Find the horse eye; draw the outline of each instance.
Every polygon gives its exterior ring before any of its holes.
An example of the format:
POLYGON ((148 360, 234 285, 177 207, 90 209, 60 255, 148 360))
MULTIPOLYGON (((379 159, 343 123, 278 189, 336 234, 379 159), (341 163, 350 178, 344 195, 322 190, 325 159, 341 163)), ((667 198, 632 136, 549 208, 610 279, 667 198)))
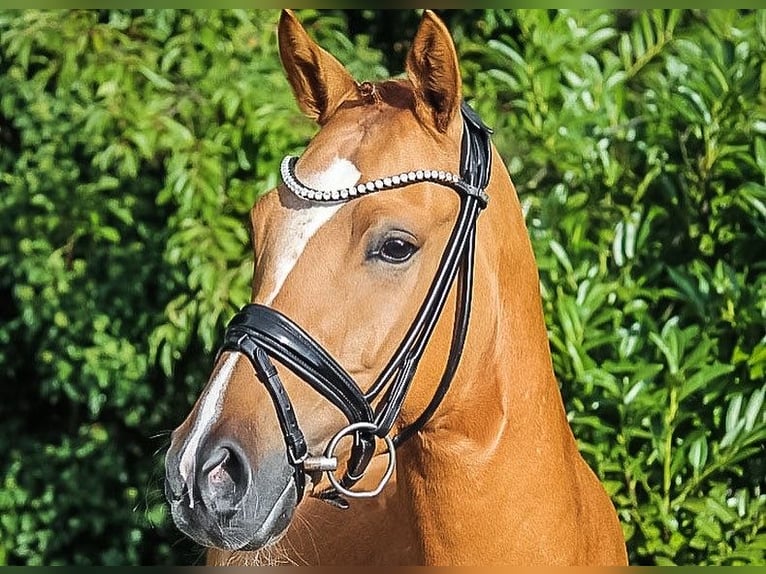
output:
POLYGON ((417 246, 401 238, 392 238, 385 241, 377 253, 378 258, 388 263, 399 264, 403 263, 410 259, 418 250, 417 246))

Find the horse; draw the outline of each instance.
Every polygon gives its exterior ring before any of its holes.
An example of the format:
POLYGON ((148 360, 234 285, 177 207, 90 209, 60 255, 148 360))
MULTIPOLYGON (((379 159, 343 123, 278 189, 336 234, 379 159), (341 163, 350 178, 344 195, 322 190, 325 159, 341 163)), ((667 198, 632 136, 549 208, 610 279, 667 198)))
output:
POLYGON ((212 565, 281 562, 304 564, 538 565, 543 564, 620 565, 628 562, 622 530, 610 498, 577 449, 553 370, 540 296, 538 272, 516 190, 484 124, 462 99, 458 54, 446 26, 432 11, 425 11, 406 58, 406 77, 376 82, 357 82, 339 61, 313 41, 291 11, 284 10, 278 24, 279 55, 299 108, 320 127, 300 158, 287 156, 280 167, 282 182, 256 202, 250 214, 254 259, 251 301, 230 321, 208 382, 186 419, 173 432, 166 458, 166 494, 178 529, 208 549, 207 562, 212 565))

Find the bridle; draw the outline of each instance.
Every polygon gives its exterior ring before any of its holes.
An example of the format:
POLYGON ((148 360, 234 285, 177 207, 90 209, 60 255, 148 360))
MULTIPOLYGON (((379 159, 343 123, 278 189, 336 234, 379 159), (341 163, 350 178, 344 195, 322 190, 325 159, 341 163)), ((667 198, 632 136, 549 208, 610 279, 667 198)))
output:
POLYGON ((367 392, 363 392, 356 382, 321 345, 292 320, 273 308, 258 304, 246 304, 231 320, 218 353, 239 352, 249 359, 260 382, 265 385, 273 402, 285 442, 288 462, 293 466, 298 501, 302 500, 306 474, 326 472, 333 487, 318 495, 338 507, 348 507, 344 497, 355 498, 375 496, 381 491, 392 474, 395 466, 395 449, 423 427, 435 412, 447 392, 458 365, 466 337, 470 314, 477 217, 488 201, 485 190, 489 182, 491 167, 491 131, 467 104, 460 105, 463 127, 459 175, 439 170, 416 170, 332 191, 316 190, 300 182, 293 171, 298 157, 286 156, 281 165, 282 182, 299 197, 315 202, 338 203, 380 191, 426 182, 454 189, 460 196, 460 210, 429 290, 414 320, 394 354, 367 392), (411 382, 456 278, 457 282, 457 301, 449 356, 433 398, 417 419, 392 438, 389 434, 400 412, 411 382), (330 440, 322 456, 310 455, 295 413, 272 359, 279 361, 341 411, 349 423, 330 440), (369 491, 356 491, 350 489, 364 474, 374 454, 376 436, 387 443, 389 460, 386 471, 377 488, 369 491), (340 439, 352 435, 353 442, 347 468, 340 481, 334 474, 338 464, 334 452, 340 439))

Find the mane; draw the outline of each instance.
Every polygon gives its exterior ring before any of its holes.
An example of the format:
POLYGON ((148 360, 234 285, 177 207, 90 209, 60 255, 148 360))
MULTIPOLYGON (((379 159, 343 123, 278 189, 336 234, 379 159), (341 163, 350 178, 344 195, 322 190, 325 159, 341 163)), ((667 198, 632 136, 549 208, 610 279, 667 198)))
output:
POLYGON ((388 80, 373 82, 365 82, 358 84, 358 91, 355 97, 346 100, 338 106, 338 110, 353 108, 360 106, 374 106, 382 103, 393 108, 415 111, 416 101, 414 87, 410 81, 406 79, 390 79, 388 80), (372 92, 368 95, 363 93, 363 88, 366 84, 372 86, 372 92))

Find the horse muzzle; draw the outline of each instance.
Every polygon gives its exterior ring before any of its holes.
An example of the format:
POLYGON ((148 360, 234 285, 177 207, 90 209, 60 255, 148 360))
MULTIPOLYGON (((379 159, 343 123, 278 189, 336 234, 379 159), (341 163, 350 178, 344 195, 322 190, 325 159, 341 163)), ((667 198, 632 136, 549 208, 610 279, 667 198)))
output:
POLYGON ((194 455, 181 457, 175 440, 166 456, 166 470, 165 489, 174 522, 180 530, 201 545, 229 550, 258 549, 277 541, 287 529, 297 504, 297 489, 294 483, 292 470, 281 451, 254 461, 238 443, 229 439, 225 441, 210 440, 202 444, 194 455))

